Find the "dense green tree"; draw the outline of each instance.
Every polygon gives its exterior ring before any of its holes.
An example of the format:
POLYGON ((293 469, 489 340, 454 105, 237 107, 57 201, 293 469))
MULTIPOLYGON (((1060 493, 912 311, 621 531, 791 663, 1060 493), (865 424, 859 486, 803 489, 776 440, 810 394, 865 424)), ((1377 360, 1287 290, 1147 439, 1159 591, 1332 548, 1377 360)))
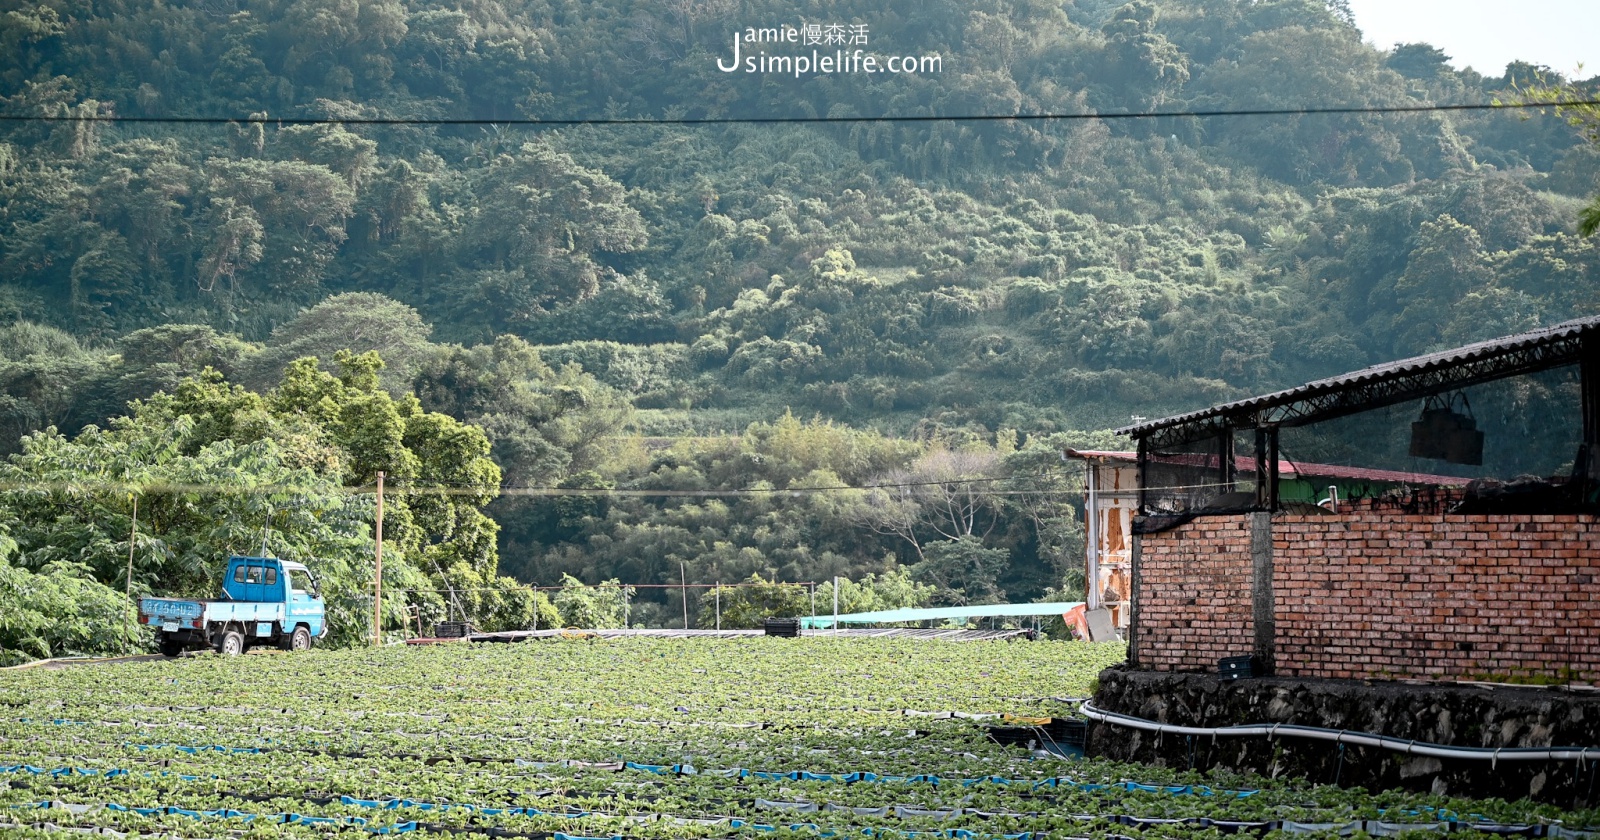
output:
POLYGON ((1392 302, 1375 301, 1379 307, 1397 309, 1396 328, 1401 335, 1396 342, 1396 348, 1411 348, 1418 352, 1433 349, 1441 325, 1447 322, 1452 306, 1461 296, 1484 285, 1489 277, 1482 241, 1476 231, 1447 215, 1443 215, 1422 225, 1404 271, 1395 281, 1392 302))
POLYGON ((58 329, 21 320, 0 328, 0 421, 3 425, 4 449, 13 451, 24 434, 57 424, 69 428, 76 417, 80 391, 91 381, 104 373, 105 361, 86 350, 70 334, 58 329))
POLYGON ((17 550, 15 543, 0 535, 0 594, 7 606, 0 616, 0 666, 18 664, 31 659, 80 655, 118 655, 141 652, 148 646, 148 632, 137 623, 136 606, 119 591, 96 582, 86 568, 65 562, 53 562, 34 572, 11 564, 9 555, 17 550))
POLYGON ((394 395, 408 391, 417 372, 434 354, 434 346, 428 340, 432 329, 414 309, 383 295, 371 293, 346 293, 326 298, 275 329, 262 352, 251 359, 245 379, 252 384, 263 386, 278 381, 290 361, 309 356, 332 361, 340 351, 375 352, 385 361, 379 377, 383 387, 394 395))
MULTIPOLYGON (((720 626, 726 629, 752 629, 761 628, 765 619, 799 617, 812 613, 810 592, 806 586, 765 580, 756 574, 736 586, 721 587, 708 598, 703 599, 696 617, 699 627, 711 627, 716 625, 720 613, 720 626)), ((821 603, 831 604, 831 592, 829 599, 821 603)))
POLYGON ((930 543, 923 551, 924 558, 910 568, 910 574, 917 580, 936 588, 941 601, 960 605, 994 603, 1003 603, 1007 593, 997 584, 1010 558, 1004 549, 986 547, 978 536, 964 535, 956 539, 930 543))
POLYGON ((556 592, 553 601, 565 626, 581 629, 611 629, 625 627, 626 615, 633 588, 621 586, 615 579, 604 581, 594 586, 587 586, 577 579, 568 576, 563 578, 561 589, 556 592))
POLYGON ((1117 9, 1101 29, 1106 38, 1107 71, 1118 78, 1120 88, 1116 103, 1128 111, 1157 109, 1181 89, 1190 76, 1187 58, 1177 46, 1155 30, 1159 9, 1148 0, 1136 0, 1117 9))
POLYGON ((1385 62, 1386 66, 1411 79, 1432 79, 1449 72, 1450 57, 1441 50, 1426 43, 1405 43, 1395 45, 1385 62))
POLYGON ((491 315, 490 326, 511 331, 546 311, 594 297, 608 269, 596 260, 603 253, 624 254, 642 247, 648 239, 641 218, 627 202, 623 187, 604 173, 578 166, 571 157, 542 142, 528 142, 512 154, 498 156, 484 169, 475 186, 475 208, 463 234, 461 259, 471 272, 464 284, 468 290, 457 305, 491 315))

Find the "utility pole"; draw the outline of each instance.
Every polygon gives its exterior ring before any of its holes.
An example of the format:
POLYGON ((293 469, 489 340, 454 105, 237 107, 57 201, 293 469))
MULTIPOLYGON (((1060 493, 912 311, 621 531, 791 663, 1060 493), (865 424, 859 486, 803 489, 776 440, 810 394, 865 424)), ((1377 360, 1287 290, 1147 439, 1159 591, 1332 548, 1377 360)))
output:
POLYGON ((382 555, 383 535, 384 472, 380 470, 377 474, 376 496, 375 539, 375 576, 373 629, 374 639, 374 646, 381 646, 382 555))
POLYGON ((689 627, 687 607, 687 593, 686 570, 684 562, 680 560, 680 590, 683 603, 683 613, 684 629, 688 631, 689 627))
POLYGON ((839 578, 836 574, 833 579, 833 610, 834 618, 832 627, 834 636, 838 635, 839 625, 838 619, 839 613, 839 578))
POLYGON ((125 593, 131 599, 131 581, 137 529, 138 496, 133 494, 133 503, 132 526, 130 536, 130 543, 127 568, 127 579, 125 593))

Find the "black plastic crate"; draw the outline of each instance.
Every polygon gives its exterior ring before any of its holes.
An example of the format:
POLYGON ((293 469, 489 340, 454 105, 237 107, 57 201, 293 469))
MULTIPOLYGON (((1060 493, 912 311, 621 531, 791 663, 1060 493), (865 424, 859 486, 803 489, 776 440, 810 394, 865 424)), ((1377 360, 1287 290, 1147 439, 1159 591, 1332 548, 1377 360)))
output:
POLYGON ((1048 724, 1031 726, 996 726, 986 727, 988 737, 1000 745, 1031 747, 1063 755, 1081 755, 1086 745, 1088 721, 1076 718, 1053 718, 1048 724))
POLYGON ((793 618, 768 618, 763 620, 763 627, 765 635, 778 637, 795 638, 800 636, 800 620, 793 618))
POLYGON ((474 632, 470 622, 460 621, 447 621, 434 624, 435 631, 434 638, 463 638, 474 632))
POLYGON ((1261 670, 1258 660, 1253 656, 1237 656, 1235 657, 1225 657, 1218 660, 1218 677, 1222 680, 1233 680, 1254 678, 1261 675, 1261 670))
POLYGON ((1073 718, 1056 718, 1048 729, 1052 737, 1061 746, 1082 751, 1086 747, 1088 720, 1073 718))

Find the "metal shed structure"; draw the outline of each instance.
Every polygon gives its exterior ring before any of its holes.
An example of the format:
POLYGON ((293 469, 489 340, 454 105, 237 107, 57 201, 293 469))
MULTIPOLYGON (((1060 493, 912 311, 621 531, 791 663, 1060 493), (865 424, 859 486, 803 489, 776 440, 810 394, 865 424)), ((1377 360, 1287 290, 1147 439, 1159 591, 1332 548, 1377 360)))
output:
MULTIPOLYGON (((1384 680, 1529 679, 1600 687, 1600 446, 1600 317, 1592 317, 1389 363, 1119 430, 1137 439, 1138 516, 1132 521, 1130 659, 1136 668, 1159 671, 1212 670, 1221 660, 1249 656, 1267 672, 1287 677, 1384 680), (1424 400, 1423 417, 1411 425, 1410 457, 1432 459, 1429 415, 1468 420, 1437 400, 1462 388, 1562 368, 1563 390, 1531 421, 1561 428, 1560 446, 1577 450, 1566 472, 1499 484, 1486 475, 1462 488, 1414 483, 1333 506, 1281 504, 1278 432, 1412 401, 1424 400), (1234 452, 1235 445, 1253 438, 1254 456, 1234 452)), ((1481 463, 1482 434, 1474 431, 1481 460, 1441 458, 1459 464, 1481 463)))
MULTIPOLYGON (((1084 499, 1086 596, 1088 609, 1110 609, 1114 626, 1125 629, 1130 621, 1133 524, 1140 496, 1137 474, 1138 453, 1130 451, 1079 450, 1067 448, 1062 455, 1084 465, 1085 495, 1084 499)), ((1278 463, 1279 495, 1288 503, 1314 504, 1332 489, 1335 499, 1349 499, 1365 493, 1401 487, 1463 487, 1469 479, 1450 476, 1282 460, 1278 463)), ((1235 475, 1252 478, 1259 470, 1256 459, 1241 455, 1235 458, 1235 475)))
POLYGON ((1466 387, 1570 365, 1580 368, 1581 445, 1575 461, 1574 480, 1583 484, 1600 478, 1600 316, 1592 316, 1522 333, 1377 365, 1283 390, 1117 429, 1136 440, 1141 510, 1150 512, 1151 468, 1169 465, 1208 471, 1216 488, 1226 493, 1238 482, 1236 433, 1254 432, 1254 462, 1268 465, 1268 475, 1256 482, 1252 503, 1234 509, 1274 510, 1278 508, 1278 430, 1304 426, 1401 403, 1448 394, 1466 387))

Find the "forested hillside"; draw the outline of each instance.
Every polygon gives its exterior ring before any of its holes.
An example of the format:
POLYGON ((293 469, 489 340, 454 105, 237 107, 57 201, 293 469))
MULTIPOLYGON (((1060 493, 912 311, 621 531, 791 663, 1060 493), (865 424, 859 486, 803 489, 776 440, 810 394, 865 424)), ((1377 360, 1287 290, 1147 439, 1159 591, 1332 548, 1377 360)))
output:
MULTIPOLYGON (((105 453, 145 447, 210 464, 231 446, 231 474, 265 486, 304 480, 343 500, 385 470, 402 488, 472 487, 446 507, 413 498, 417 522, 394 545, 427 612, 465 590, 501 597, 497 574, 553 585, 564 575, 637 584, 889 573, 903 564, 941 600, 1026 599, 1073 587, 1081 538, 1060 445, 1115 442, 1100 429, 1600 310, 1600 251, 1574 231, 1581 207, 1600 189, 1600 152, 1556 115, 1483 111, 1156 119, 535 126, 480 121, 1061 114, 1419 105, 1517 99, 1530 86, 1594 84, 1528 65, 1459 71, 1431 45, 1366 46, 1339 2, 839 0, 806 12, 767 0, 469 0, 210 0, 181 4, 0 0, 0 115, 266 119, 234 122, 0 122, 0 440, 10 452, 0 572, 42 574, 67 562, 108 583, 132 540, 151 560, 130 588, 210 589, 203 552, 131 536, 132 504, 178 503, 172 492, 125 486, 159 458, 105 453), (881 55, 938 56, 937 69, 904 74, 723 72, 741 32, 813 23, 849 28, 857 48, 881 55), (70 551, 29 517, 80 507, 86 534, 70 551), (566 492, 496 494, 498 485, 566 492)), ((306 555, 332 552, 351 564, 370 520, 341 500, 331 533, 288 538, 306 555)), ((246 551, 275 513, 213 494, 239 521, 208 547, 246 551)), ((1542 385, 1510 397, 1493 420, 1537 437, 1542 385)), ((195 463, 191 485, 236 481, 195 463)))

